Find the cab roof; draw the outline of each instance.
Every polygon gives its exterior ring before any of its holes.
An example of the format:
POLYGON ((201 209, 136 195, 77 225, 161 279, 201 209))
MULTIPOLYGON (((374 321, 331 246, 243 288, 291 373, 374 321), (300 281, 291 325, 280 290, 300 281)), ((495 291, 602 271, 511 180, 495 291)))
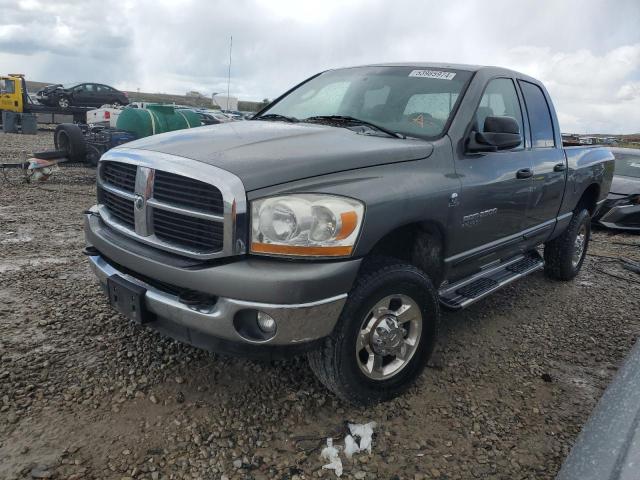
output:
MULTIPOLYGON (((517 71, 501 67, 493 66, 474 65, 466 64, 427 62, 394 62, 392 63, 377 63, 354 66, 345 68, 378 67, 404 67, 427 68, 442 68, 473 72, 485 72, 490 75, 506 75, 524 78, 532 78, 527 75, 517 71)), ((339 68, 334 69, 338 70, 339 68)))

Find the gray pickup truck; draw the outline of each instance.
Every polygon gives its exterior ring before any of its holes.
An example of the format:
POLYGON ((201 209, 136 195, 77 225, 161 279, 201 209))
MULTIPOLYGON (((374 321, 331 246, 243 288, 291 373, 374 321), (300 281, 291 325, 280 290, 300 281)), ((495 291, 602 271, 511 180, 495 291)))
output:
POLYGON ((198 347, 250 356, 267 356, 307 352, 310 366, 324 384, 348 402, 366 404, 391 398, 403 390, 420 374, 434 348, 441 308, 461 309, 515 280, 543 268, 552 279, 570 280, 580 271, 589 241, 591 219, 608 194, 615 165, 608 149, 587 147, 563 148, 555 111, 544 85, 531 77, 503 68, 441 64, 383 64, 325 71, 296 86, 249 120, 152 136, 108 151, 98 163, 98 203, 85 214, 86 253, 113 306, 130 319, 198 347))

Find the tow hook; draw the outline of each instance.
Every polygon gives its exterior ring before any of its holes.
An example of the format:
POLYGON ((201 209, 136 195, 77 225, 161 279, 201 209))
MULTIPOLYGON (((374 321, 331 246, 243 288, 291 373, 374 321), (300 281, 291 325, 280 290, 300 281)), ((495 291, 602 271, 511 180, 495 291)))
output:
POLYGON ((83 254, 87 256, 96 256, 100 254, 100 252, 93 246, 86 246, 82 251, 83 254))

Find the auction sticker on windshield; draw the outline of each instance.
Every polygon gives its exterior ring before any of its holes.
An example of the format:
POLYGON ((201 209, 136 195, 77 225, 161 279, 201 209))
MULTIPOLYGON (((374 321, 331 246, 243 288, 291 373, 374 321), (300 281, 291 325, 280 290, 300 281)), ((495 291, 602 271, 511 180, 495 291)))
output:
POLYGON ((456 72, 451 72, 432 70, 414 70, 409 73, 409 77, 417 77, 438 79, 447 80, 452 80, 456 76, 456 72))

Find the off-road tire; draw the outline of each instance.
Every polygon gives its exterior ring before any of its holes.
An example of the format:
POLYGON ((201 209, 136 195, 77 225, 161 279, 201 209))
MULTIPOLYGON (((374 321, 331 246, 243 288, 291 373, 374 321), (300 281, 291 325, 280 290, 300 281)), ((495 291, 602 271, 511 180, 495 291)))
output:
POLYGON ((65 151, 67 156, 71 162, 84 162, 86 158, 86 142, 82 130, 77 125, 66 123, 68 124, 61 124, 56 127, 54 134, 54 142, 56 150, 65 151))
POLYGON ((358 405, 367 405, 391 399, 404 391, 413 383, 423 370, 432 352, 435 345, 440 316, 437 292, 428 276, 424 272, 413 266, 393 259, 377 258, 366 261, 349 295, 339 319, 331 335, 324 340, 320 348, 309 353, 308 360, 313 371, 322 383, 339 397, 347 402, 358 405), (369 311, 378 301, 386 296, 397 294, 409 295, 420 308, 422 316, 422 330, 417 349, 409 362, 392 377, 382 380, 371 380, 361 371, 356 359, 355 344, 362 322, 369 311))
POLYGON ((588 209, 579 209, 574 214, 567 228, 561 235, 546 243, 544 248, 545 274, 549 277, 558 280, 567 281, 573 279, 579 272, 586 256, 591 230, 591 218, 588 209), (576 247, 576 238, 582 227, 585 227, 586 235, 582 255, 577 265, 574 265, 572 260, 576 247))

